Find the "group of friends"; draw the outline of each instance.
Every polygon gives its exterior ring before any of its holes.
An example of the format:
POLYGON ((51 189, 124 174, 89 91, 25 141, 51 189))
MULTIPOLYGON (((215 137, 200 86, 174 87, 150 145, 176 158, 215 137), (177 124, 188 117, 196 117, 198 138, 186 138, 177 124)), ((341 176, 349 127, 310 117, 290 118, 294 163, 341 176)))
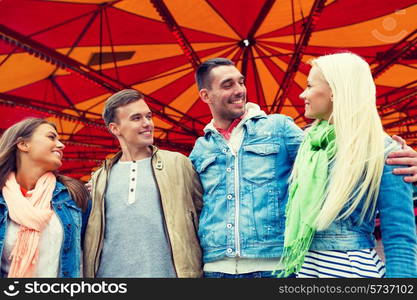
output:
POLYGON ((312 60, 306 88, 299 97, 305 101, 305 117, 314 120, 303 132, 290 117, 279 114, 266 114, 257 104, 247 101, 244 76, 228 58, 215 58, 203 62, 195 72, 200 99, 207 104, 213 119, 204 129, 204 136, 198 138, 188 158, 180 153, 159 149, 154 145, 152 113, 142 94, 134 89, 121 90, 108 98, 103 111, 103 120, 109 131, 120 142, 120 151, 101 165, 87 184, 59 174, 64 148, 54 124, 42 119, 31 118, 18 122, 6 130, 0 138, 0 277, 135 277, 158 278, 193 277, 220 278, 307 277, 417 277, 417 237, 412 195, 413 183, 417 182, 417 153, 399 137, 390 137, 385 133, 377 110, 375 85, 367 62, 355 54, 348 52, 321 56, 312 60), (375 251, 375 219, 379 217, 385 259, 375 251))

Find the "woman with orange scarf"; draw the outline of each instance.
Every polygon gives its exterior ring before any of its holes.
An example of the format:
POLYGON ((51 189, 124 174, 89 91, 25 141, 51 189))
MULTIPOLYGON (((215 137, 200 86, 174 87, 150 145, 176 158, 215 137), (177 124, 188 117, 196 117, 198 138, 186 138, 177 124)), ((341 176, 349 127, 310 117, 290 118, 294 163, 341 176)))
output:
POLYGON ((85 221, 87 202, 89 195, 83 184, 77 180, 57 174, 57 169, 61 166, 64 146, 59 139, 55 125, 43 119, 31 118, 17 123, 6 130, 0 138, 0 252, 1 256, 0 271, 1 277, 80 277, 81 253, 81 230, 85 221))

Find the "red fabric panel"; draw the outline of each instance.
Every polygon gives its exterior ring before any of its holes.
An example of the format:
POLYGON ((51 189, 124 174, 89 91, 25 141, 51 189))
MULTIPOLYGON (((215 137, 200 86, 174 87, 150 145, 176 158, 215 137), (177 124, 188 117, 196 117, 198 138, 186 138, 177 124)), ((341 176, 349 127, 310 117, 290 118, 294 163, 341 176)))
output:
POLYGON ((262 8, 265 3, 265 0, 230 0, 226 1, 222 0, 209 0, 207 1, 218 13, 242 39, 246 38, 259 14, 262 8))

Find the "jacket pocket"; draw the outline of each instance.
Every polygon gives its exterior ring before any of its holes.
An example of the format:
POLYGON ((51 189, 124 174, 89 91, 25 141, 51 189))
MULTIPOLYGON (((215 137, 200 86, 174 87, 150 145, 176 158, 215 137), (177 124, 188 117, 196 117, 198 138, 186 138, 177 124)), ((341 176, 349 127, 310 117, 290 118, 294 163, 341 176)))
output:
POLYGON ((245 152, 250 152, 259 155, 263 156, 278 153, 279 151, 279 144, 256 144, 254 145, 249 145, 243 146, 243 148, 245 152))
POLYGON ((216 159, 216 156, 212 156, 206 159, 201 161, 199 165, 198 165, 196 169, 198 173, 204 172, 210 164, 214 163, 216 159))
POLYGON ((211 156, 206 158, 199 161, 196 165, 196 170, 200 177, 202 185, 204 190, 204 194, 209 194, 213 193, 216 189, 220 182, 220 178, 221 174, 219 172, 219 168, 216 164, 216 156, 211 156))
POLYGON ((275 179, 276 173, 276 157, 279 152, 279 144, 255 144, 251 145, 243 145, 243 155, 241 167, 243 176, 244 179, 252 183, 259 185, 263 185, 271 180, 275 179))

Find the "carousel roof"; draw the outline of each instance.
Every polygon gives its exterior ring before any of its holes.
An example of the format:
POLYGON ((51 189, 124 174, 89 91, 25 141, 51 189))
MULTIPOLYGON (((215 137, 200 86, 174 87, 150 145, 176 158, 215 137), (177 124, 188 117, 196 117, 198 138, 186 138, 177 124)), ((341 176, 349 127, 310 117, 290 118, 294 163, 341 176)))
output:
POLYGON ((156 144, 163 148, 188 153, 210 117, 208 107, 199 99, 193 73, 202 61, 215 57, 227 57, 234 61, 245 77, 249 101, 256 102, 268 113, 282 113, 293 117, 298 125, 305 126, 307 121, 303 116, 304 104, 299 95, 304 88, 308 72, 307 62, 315 56, 348 50, 359 54, 369 62, 377 87, 377 104, 386 131, 390 134, 400 134, 411 146, 417 146, 417 0, 363 0, 256 0, 133 0, 113 1, 91 0, 79 1, 0 0, 0 109, 2 117, 0 133, 14 123, 29 116, 46 118, 57 124, 59 133, 66 146, 62 172, 70 176, 87 180, 91 171, 105 158, 118 150, 118 144, 107 131, 101 118, 104 101, 113 93, 124 88, 135 88, 143 93, 154 114, 156 144))

